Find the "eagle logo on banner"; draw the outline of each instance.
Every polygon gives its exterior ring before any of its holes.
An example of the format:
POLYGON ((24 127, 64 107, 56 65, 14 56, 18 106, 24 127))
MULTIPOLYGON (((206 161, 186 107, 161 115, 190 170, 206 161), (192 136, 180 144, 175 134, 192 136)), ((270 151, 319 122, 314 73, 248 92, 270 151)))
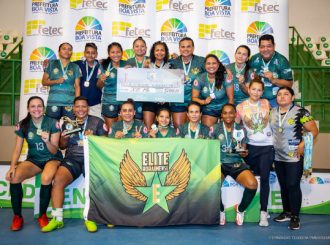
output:
POLYGON ((164 184, 161 183, 158 172, 155 172, 150 186, 147 186, 147 181, 142 171, 136 163, 132 159, 128 150, 127 150, 120 164, 120 178, 125 191, 131 196, 141 201, 146 202, 143 213, 147 212, 151 208, 156 204, 169 214, 169 211, 167 201, 171 200, 180 195, 185 191, 189 181, 191 172, 191 164, 184 150, 183 149, 179 157, 170 169, 165 179, 164 184))

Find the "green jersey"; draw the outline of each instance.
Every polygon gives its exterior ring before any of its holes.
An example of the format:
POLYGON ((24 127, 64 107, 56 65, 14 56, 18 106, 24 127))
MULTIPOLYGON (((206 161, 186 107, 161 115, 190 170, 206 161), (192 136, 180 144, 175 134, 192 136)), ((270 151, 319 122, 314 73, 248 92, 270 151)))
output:
POLYGON ((239 153, 235 153, 235 149, 237 146, 237 141, 233 135, 233 134, 237 134, 236 132, 240 133, 245 135, 243 136, 241 140, 241 144, 246 144, 248 140, 247 139, 247 134, 244 128, 243 128, 239 125, 235 123, 233 129, 229 132, 223 127, 223 123, 221 122, 215 125, 214 126, 213 133, 213 137, 220 140, 220 153, 221 151, 220 157, 221 163, 228 164, 232 164, 234 163, 245 162, 239 153))
POLYGON ((62 84, 54 84, 50 86, 49 96, 48 97, 47 106, 72 106, 75 96, 75 90, 74 86, 75 82, 75 79, 81 77, 81 73, 80 69, 78 65, 72 62, 70 62, 67 66, 62 69, 62 65, 60 60, 50 60, 48 66, 45 71, 49 76, 49 80, 56 80, 62 77, 66 78, 62 84))
POLYGON ((202 106, 204 107, 211 110, 217 110, 217 111, 221 110, 222 106, 228 102, 228 98, 227 96, 226 89, 231 86, 233 86, 233 84, 232 80, 227 80, 225 75, 222 85, 220 89, 215 88, 215 83, 210 83, 206 72, 205 73, 199 74, 195 80, 194 81, 193 85, 193 89, 197 90, 201 93, 199 93, 199 98, 203 100, 204 100, 208 97, 213 93, 214 97, 209 104, 202 106))
POLYGON ((269 71, 273 73, 273 78, 284 79, 289 81, 293 81, 293 76, 291 67, 288 61, 284 56, 279 53, 275 51, 273 56, 268 62, 264 61, 260 53, 253 55, 250 61, 250 66, 253 71, 256 75, 260 75, 262 78, 263 83, 264 81, 265 88, 262 99, 263 98, 270 100, 276 98, 277 92, 279 88, 275 85, 271 83, 269 79, 263 77, 264 72, 269 71))
POLYGON ((121 131, 124 133, 124 137, 122 138, 133 138, 135 133, 140 132, 142 136, 142 138, 144 138, 148 137, 148 131, 143 122, 136 120, 134 120, 132 126, 128 128, 125 125, 123 121, 119 121, 112 124, 112 126, 109 130, 109 135, 107 135, 111 138, 115 138, 115 135, 117 131, 121 131))
POLYGON ((164 136, 161 134, 159 130, 157 132, 155 136, 157 137, 155 138, 170 138, 179 137, 179 135, 177 133, 179 132, 177 131, 173 128, 172 127, 168 127, 168 131, 166 135, 164 136))
MULTIPOLYGON (((241 74, 242 75, 244 76, 245 72, 245 68, 244 68, 241 70, 236 67, 235 63, 230 63, 226 68, 230 70, 232 72, 234 88, 234 102, 235 106, 247 99, 250 96, 244 92, 243 91, 239 83, 238 78, 241 74)), ((244 81, 245 84, 250 83, 250 81, 254 78, 254 74, 252 69, 248 69, 250 70, 248 71, 244 81)))
POLYGON ((192 82, 197 78, 198 74, 199 74, 205 71, 204 64, 204 57, 193 55, 193 56, 189 64, 184 64, 184 63, 181 56, 175 59, 170 61, 171 65, 171 69, 180 69, 184 70, 185 75, 184 94, 184 104, 180 103, 172 103, 172 105, 177 106, 183 106, 188 105, 188 104, 191 100, 191 98, 192 82))
MULTIPOLYGON (((117 105, 122 103, 116 99, 117 93, 117 70, 114 66, 113 68, 111 61, 106 69, 104 69, 103 66, 99 66, 98 77, 99 78, 101 74, 105 73, 108 71, 109 72, 109 76, 107 78, 104 82, 103 92, 102 99, 102 104, 112 104, 117 105)), ((126 64, 126 62, 121 60, 119 64, 119 67, 124 67, 126 64)))
POLYGON ((190 130, 189 123, 189 122, 183 125, 179 126, 178 130, 181 137, 181 138, 202 139, 208 139, 212 138, 210 130, 210 128, 200 123, 197 130, 195 131, 190 130))
POLYGON ((41 138, 41 132, 49 132, 50 136, 55 133, 60 132, 60 127, 58 121, 54 119, 50 118, 46 116, 44 116, 39 129, 33 124, 32 118, 28 123, 27 130, 23 130, 21 126, 21 122, 17 123, 15 132, 18 137, 26 139, 28 146, 28 150, 27 159, 30 159, 36 162, 46 162, 52 159, 62 160, 62 153, 58 150, 56 154, 52 154, 48 149, 45 142, 41 138))

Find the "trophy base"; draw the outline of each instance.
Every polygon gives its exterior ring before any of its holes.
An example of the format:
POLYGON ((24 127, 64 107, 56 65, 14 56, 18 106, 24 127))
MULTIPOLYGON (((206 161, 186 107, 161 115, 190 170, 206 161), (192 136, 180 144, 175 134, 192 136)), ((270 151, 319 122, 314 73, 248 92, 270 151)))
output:
POLYGON ((77 132, 79 132, 83 130, 80 128, 76 128, 74 129, 73 129, 69 131, 65 131, 63 132, 63 136, 65 136, 73 134, 77 132))

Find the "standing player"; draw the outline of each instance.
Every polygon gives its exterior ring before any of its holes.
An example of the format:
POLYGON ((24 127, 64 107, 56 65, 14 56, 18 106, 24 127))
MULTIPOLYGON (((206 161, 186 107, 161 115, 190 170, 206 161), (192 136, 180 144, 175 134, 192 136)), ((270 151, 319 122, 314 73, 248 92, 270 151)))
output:
POLYGON ((182 69, 185 75, 184 94, 184 103, 171 103, 170 109, 172 113, 174 127, 177 128, 181 125, 183 125, 187 120, 186 108, 191 100, 192 87, 192 83, 196 78, 198 74, 205 71, 204 66, 204 58, 196 55, 194 55, 194 41, 189 37, 185 37, 180 40, 179 45, 180 56, 175 59, 171 61, 171 69, 182 69))
MULTIPOLYGON (((240 226, 243 225, 244 219, 244 212, 248 206, 249 206, 253 199, 257 190, 258 185, 257 181, 242 158, 247 156, 246 145, 247 141, 246 132, 241 126, 235 123, 236 110, 233 104, 225 104, 221 110, 221 117, 222 121, 214 126, 214 130, 213 134, 214 138, 220 140, 220 150, 222 181, 228 175, 234 179, 245 188, 242 199, 239 205, 235 205, 236 217, 236 224, 240 226), (244 138, 240 136, 244 134, 244 138)), ((220 225, 224 225, 226 222, 223 202, 221 200, 220 225)))
POLYGON ((96 59, 98 54, 97 50, 97 46, 93 43, 86 43, 84 53, 85 61, 79 60, 75 62, 79 67, 82 75, 80 79, 81 96, 83 96, 87 98, 89 102, 89 114, 96 116, 101 118, 101 103, 102 91, 97 86, 97 76, 98 70, 100 65, 96 59))
POLYGON ((270 108, 268 100, 264 99, 261 99, 264 89, 264 84, 259 77, 255 77, 250 83, 248 93, 249 91, 249 98, 241 103, 237 106, 237 122, 239 123, 242 121, 247 133, 248 140, 247 149, 249 153, 245 159, 247 164, 248 164, 255 175, 260 175, 260 199, 261 209, 259 226, 269 226, 267 209, 269 193, 269 177, 274 158, 274 151, 272 134, 269 122, 269 116, 270 108))
POLYGON ((249 63, 250 52, 250 48, 245 45, 241 45, 236 49, 235 54, 235 62, 228 65, 227 67, 231 72, 233 76, 234 86, 234 102, 235 106, 242 102, 248 98, 248 90, 249 82, 254 78, 254 74, 250 68, 249 63))
POLYGON ((79 67, 77 64, 70 62, 70 59, 72 55, 72 45, 68 43, 62 43, 59 47, 59 59, 55 60, 50 60, 48 65, 46 68, 42 78, 42 85, 50 87, 46 110, 46 115, 50 117, 54 118, 58 120, 63 116, 67 116, 73 119, 73 114, 72 110, 73 102, 74 98, 80 95, 80 77, 81 75, 79 67))
POLYGON ((251 69, 258 75, 262 77, 262 81, 265 85, 265 89, 263 97, 269 100, 271 107, 276 107, 276 95, 279 87, 285 86, 292 87, 293 83, 293 77, 292 70, 288 61, 285 57, 276 51, 275 50, 275 44, 273 35, 266 34, 259 38, 259 53, 258 53, 251 57, 250 63, 251 69))
POLYGON ((300 186, 300 182, 303 172, 303 159, 305 143, 302 137, 304 132, 312 132, 314 140, 318 134, 318 130, 314 120, 308 111, 294 104, 294 91, 289 87, 282 87, 278 90, 277 97, 277 101, 278 107, 271 110, 270 122, 274 136, 275 160, 275 169, 281 189, 281 196, 283 208, 283 212, 273 220, 277 222, 281 222, 290 221, 289 228, 293 230, 297 230, 300 229, 300 222, 299 215, 302 199, 302 194, 300 186))
MULTIPOLYGON (((102 119, 94 116, 88 115, 89 107, 87 98, 81 96, 75 98, 73 110, 75 116, 75 120, 79 125, 81 131, 66 135, 64 130, 69 129, 73 126, 71 122, 65 122, 62 126, 63 131, 60 140, 60 145, 61 149, 66 149, 66 155, 56 173, 53 184, 52 195, 52 208, 53 206, 52 214, 53 218, 48 224, 48 225, 42 228, 42 232, 49 232, 64 227, 63 216, 63 212, 64 192, 65 188, 81 175, 84 171, 84 156, 83 137, 89 135, 107 136, 107 129, 102 119)), ((97 229, 96 223, 86 220, 85 223, 87 230, 94 233, 97 229)))
POLYGON ((112 124, 118 120, 118 115, 121 103, 121 102, 116 100, 117 92, 117 72, 118 68, 125 66, 125 62, 121 60, 123 52, 122 47, 119 43, 114 42, 109 45, 107 50, 108 52, 108 58, 102 61, 100 68, 97 84, 98 88, 103 88, 102 105, 102 114, 109 129, 112 124))
POLYGON ((15 148, 12 155, 10 168, 6 175, 6 180, 10 182, 10 186, 11 204, 14 212, 14 216, 10 230, 17 231, 22 229, 24 222, 21 211, 23 194, 22 185, 23 181, 32 177, 41 172, 41 179, 40 198, 38 223, 41 228, 48 224, 46 213, 49 203, 51 194, 52 182, 54 176, 62 158, 62 155, 58 148, 58 143, 60 135, 60 129, 59 124, 56 120, 44 115, 44 102, 39 96, 34 96, 29 98, 27 105, 28 114, 22 121, 17 124, 15 132, 17 134, 15 148), (28 155, 25 161, 17 163, 22 150, 24 139, 28 142, 28 155))
POLYGON ((202 105, 202 123, 209 127, 213 126, 217 121, 220 115, 220 111, 223 105, 229 101, 229 103, 234 103, 234 87, 232 81, 226 79, 225 71, 227 71, 215 54, 208 54, 205 59, 205 66, 206 72, 198 75, 196 79, 193 84, 192 97, 192 101, 197 102, 202 105))

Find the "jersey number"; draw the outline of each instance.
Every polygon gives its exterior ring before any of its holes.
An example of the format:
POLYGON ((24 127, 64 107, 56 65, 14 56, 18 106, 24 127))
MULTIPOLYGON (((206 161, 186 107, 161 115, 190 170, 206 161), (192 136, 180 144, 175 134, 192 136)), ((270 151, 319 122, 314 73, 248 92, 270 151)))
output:
POLYGON ((35 143, 37 150, 38 151, 43 151, 44 149, 44 145, 41 141, 40 143, 35 143))

